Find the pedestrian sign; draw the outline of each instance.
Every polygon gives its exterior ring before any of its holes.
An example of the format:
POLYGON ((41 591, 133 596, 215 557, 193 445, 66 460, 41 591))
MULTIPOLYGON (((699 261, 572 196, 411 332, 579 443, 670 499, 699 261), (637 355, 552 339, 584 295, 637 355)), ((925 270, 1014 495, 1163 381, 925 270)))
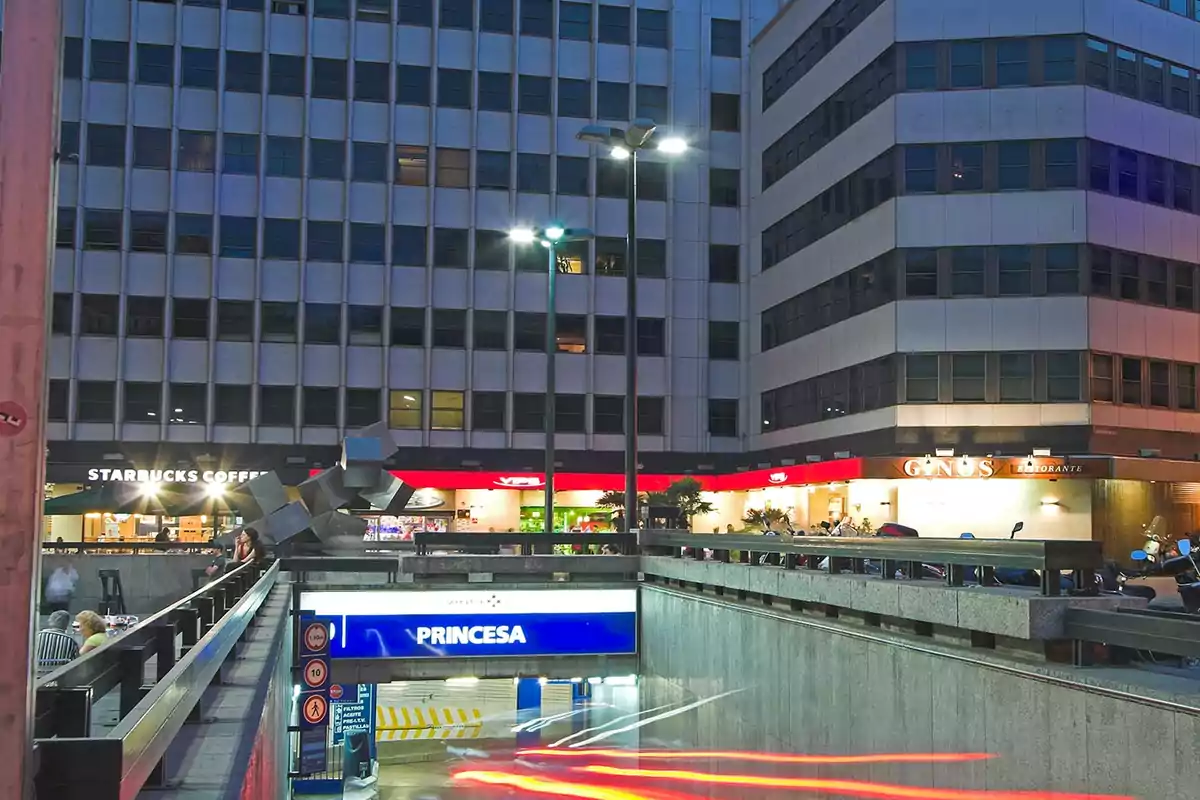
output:
POLYGON ((318 657, 305 660, 302 666, 302 673, 305 686, 310 690, 321 690, 325 688, 329 678, 329 671, 326 659, 318 657))
POLYGON ((329 633, 328 622, 310 620, 305 622, 303 627, 301 655, 322 655, 327 652, 329 645, 329 633))
POLYGON ((302 727, 311 728, 323 726, 327 723, 329 704, 325 697, 321 694, 314 693, 304 696, 302 708, 302 727))

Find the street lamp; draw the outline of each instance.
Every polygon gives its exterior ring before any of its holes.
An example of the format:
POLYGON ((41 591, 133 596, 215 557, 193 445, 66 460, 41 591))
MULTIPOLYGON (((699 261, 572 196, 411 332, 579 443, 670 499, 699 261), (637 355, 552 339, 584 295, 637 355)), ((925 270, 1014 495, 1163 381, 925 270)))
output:
POLYGON ((625 422, 625 509, 627 529, 632 531, 638 519, 637 510, 638 499, 637 486, 638 457, 637 430, 637 228, 636 222, 637 152, 652 148, 666 155, 676 156, 687 152, 688 142, 681 137, 656 135, 656 124, 651 120, 639 117, 626 129, 601 125, 586 125, 575 136, 580 141, 608 148, 611 158, 627 161, 627 213, 626 282, 627 300, 625 334, 626 379, 624 412, 625 422))
POLYGON ((575 241, 583 241, 593 238, 593 234, 589 229, 567 228, 555 223, 540 229, 518 228, 510 230, 509 239, 517 244, 531 244, 540 243, 548 251, 547 274, 548 280, 547 297, 546 336, 545 343, 547 356, 546 369, 546 398, 544 415, 545 447, 544 508, 546 533, 553 533, 555 453, 556 367, 557 340, 556 299, 557 249, 559 244, 575 241))

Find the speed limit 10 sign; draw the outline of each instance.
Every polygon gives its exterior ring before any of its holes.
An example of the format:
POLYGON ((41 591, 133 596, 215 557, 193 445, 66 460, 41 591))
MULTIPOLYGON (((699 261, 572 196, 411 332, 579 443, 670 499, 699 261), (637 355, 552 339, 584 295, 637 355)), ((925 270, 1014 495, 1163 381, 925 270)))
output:
POLYGON ((329 678, 329 671, 327 661, 323 658, 312 658, 305 661, 303 668, 303 680, 306 686, 310 690, 316 690, 323 689, 327 683, 329 678))

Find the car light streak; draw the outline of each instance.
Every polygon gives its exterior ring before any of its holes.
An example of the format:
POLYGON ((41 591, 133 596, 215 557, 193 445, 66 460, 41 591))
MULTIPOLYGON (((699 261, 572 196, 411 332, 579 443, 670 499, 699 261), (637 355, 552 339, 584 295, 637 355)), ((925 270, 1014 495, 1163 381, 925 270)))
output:
POLYGON ((537 794, 588 800, 701 800, 692 795, 672 792, 637 790, 551 779, 543 777, 502 771, 464 770, 453 775, 454 781, 518 789, 537 794))
POLYGON ((686 782, 706 784, 819 792, 844 796, 888 800, 1137 800, 1128 796, 1065 793, 1044 791, 960 790, 886 784, 860 781, 807 778, 782 778, 752 775, 717 775, 696 771, 626 769, 607 766, 593 765, 573 768, 573 771, 614 777, 686 782))
POLYGON ((543 756, 555 758, 612 758, 656 760, 679 760, 724 759, 760 763, 808 765, 841 765, 895 763, 964 763, 994 759, 997 755, 986 753, 908 753, 886 754, 830 755, 786 754, 726 751, 647 751, 608 749, 569 750, 545 748, 541 749, 525 749, 517 752, 517 756, 543 756))

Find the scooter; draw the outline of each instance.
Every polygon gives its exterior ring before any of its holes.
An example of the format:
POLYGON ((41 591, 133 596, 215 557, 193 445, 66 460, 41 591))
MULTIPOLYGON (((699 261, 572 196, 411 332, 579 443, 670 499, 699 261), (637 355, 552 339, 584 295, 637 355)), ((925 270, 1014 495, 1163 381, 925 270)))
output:
POLYGON ((1180 602, 1188 613, 1200 615, 1200 566, 1197 562, 1189 539, 1182 539, 1177 542, 1178 556, 1164 557, 1164 548, 1159 547, 1154 555, 1143 549, 1133 550, 1130 558, 1146 566, 1138 575, 1124 576, 1122 590, 1126 593, 1147 596, 1144 591, 1130 591, 1145 587, 1153 593, 1149 599, 1155 600, 1160 596, 1164 597, 1164 602, 1154 603, 1161 608, 1176 608, 1173 602, 1165 599, 1178 592, 1180 602))

